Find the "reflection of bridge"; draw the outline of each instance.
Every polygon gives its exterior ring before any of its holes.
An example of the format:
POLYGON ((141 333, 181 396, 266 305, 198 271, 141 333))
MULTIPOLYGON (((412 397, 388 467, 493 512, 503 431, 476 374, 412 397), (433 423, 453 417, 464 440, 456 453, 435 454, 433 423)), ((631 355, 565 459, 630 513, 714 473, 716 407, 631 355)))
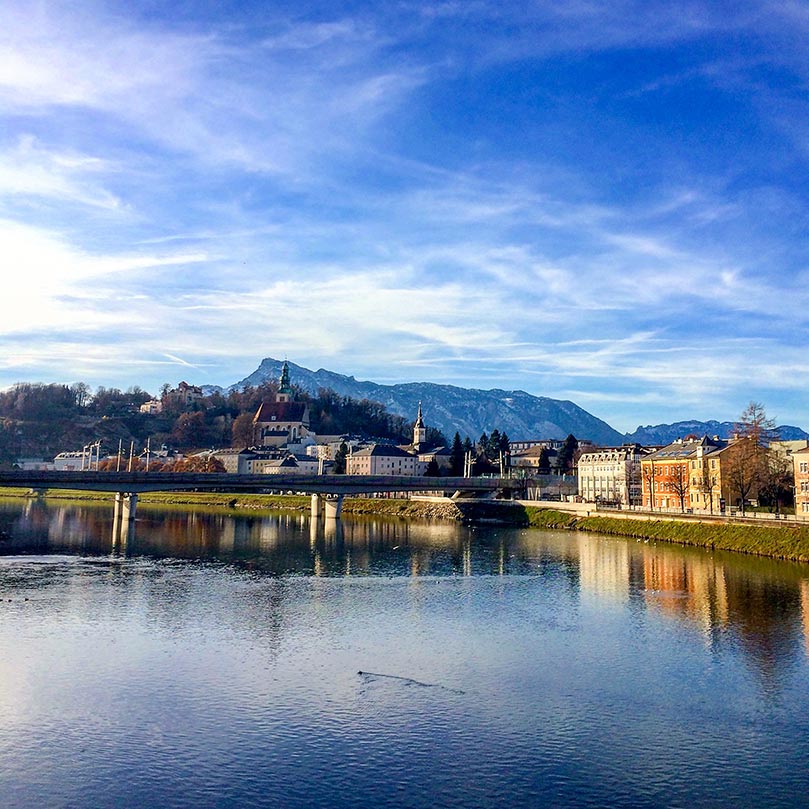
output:
POLYGON ((290 492, 312 494, 312 516, 319 516, 323 505, 326 517, 339 518, 343 496, 389 492, 440 492, 457 496, 491 495, 502 492, 510 496, 513 491, 523 487, 524 481, 508 478, 481 478, 341 475, 247 475, 220 473, 128 472, 106 472, 0 471, 0 486, 23 487, 39 492, 49 489, 64 489, 80 491, 102 491, 115 493, 115 523, 134 520, 138 494, 161 491, 213 491, 239 493, 250 492, 290 492))

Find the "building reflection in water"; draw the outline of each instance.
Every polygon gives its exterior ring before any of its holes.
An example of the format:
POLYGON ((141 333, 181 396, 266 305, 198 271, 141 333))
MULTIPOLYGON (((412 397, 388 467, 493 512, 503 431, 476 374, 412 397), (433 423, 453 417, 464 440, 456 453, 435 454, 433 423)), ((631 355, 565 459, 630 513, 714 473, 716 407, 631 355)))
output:
POLYGON ((41 501, 0 500, 0 553, 144 556, 210 560, 270 575, 353 576, 379 575, 418 578, 428 576, 525 575, 543 577, 552 576, 572 594, 585 594, 602 603, 630 604, 658 617, 678 619, 699 630, 709 648, 723 642, 737 642, 766 687, 775 687, 780 671, 796 653, 809 656, 809 566, 592 535, 494 527, 468 527, 450 523, 423 523, 378 519, 311 520, 308 514, 254 514, 238 512, 162 510, 140 503, 137 521, 112 534, 112 507, 101 504, 51 504, 41 501))
POLYGON ((809 656, 809 578, 800 582, 801 604, 801 613, 806 655, 809 656))

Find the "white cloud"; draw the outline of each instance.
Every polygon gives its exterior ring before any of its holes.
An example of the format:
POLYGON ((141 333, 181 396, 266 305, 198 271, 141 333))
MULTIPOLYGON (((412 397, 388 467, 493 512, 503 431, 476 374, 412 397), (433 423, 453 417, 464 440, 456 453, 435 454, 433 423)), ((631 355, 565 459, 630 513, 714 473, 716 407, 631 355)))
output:
POLYGON ((200 262, 205 260, 205 255, 149 255, 93 256, 73 247, 59 235, 0 219, 0 241, 3 245, 3 261, 8 270, 4 287, 5 294, 0 299, 0 334, 6 335, 17 332, 59 331, 63 329, 96 330, 113 327, 118 329, 126 321, 142 321, 143 315, 114 309, 110 304, 110 292, 104 282, 111 276, 119 276, 139 270, 200 262))
POLYGON ((120 198, 103 188, 99 178, 108 173, 115 172, 116 168, 103 159, 75 152, 46 150, 33 136, 25 135, 20 137, 16 145, 4 152, 0 152, 0 195, 20 195, 59 199, 108 210, 118 210, 123 206, 120 198))

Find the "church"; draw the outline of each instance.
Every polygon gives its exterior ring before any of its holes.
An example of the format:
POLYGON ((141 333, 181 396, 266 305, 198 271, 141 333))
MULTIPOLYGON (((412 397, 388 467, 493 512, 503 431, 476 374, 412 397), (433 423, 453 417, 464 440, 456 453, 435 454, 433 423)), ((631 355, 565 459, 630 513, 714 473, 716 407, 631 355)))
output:
POLYGON ((310 435, 310 422, 309 409, 306 403, 292 401, 292 388, 290 382, 288 362, 284 361, 275 402, 263 402, 259 407, 253 419, 253 435, 254 445, 258 447, 279 447, 289 444, 296 444, 310 435))

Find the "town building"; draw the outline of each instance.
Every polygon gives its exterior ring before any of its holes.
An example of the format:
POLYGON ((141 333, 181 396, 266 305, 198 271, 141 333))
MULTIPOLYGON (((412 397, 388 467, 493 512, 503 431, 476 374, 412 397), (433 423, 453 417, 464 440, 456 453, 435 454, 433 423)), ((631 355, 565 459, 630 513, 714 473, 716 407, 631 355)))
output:
POLYGON ((801 516, 809 516, 809 448, 804 448, 792 452, 791 456, 793 464, 795 503, 795 514, 801 516))
POLYGON ((726 440, 706 437, 698 439, 680 439, 642 459, 643 504, 646 508, 666 510, 698 511, 705 513, 722 513, 731 507, 740 508, 743 498, 746 504, 755 504, 759 496, 758 484, 760 479, 757 471, 767 462, 766 455, 771 452, 768 448, 751 445, 751 439, 735 437, 726 440))
POLYGON ((709 456, 727 447, 727 442, 715 438, 704 437, 679 439, 641 459, 642 504, 644 508, 666 510, 691 510, 705 507, 705 496, 710 507, 721 488, 721 477, 718 458, 709 456), (718 482, 711 482, 707 488, 702 483, 702 469, 707 469, 718 482), (696 499, 692 503, 692 476, 695 496, 699 485, 704 500, 698 505, 696 499))
POLYGON ((84 451, 67 451, 57 454, 54 458, 52 467, 54 471, 79 471, 92 468, 89 462, 89 457, 88 452, 84 451))
MULTIPOLYGON (((558 448, 545 446, 548 442, 541 442, 515 452, 513 446, 509 456, 509 463, 510 467, 529 471, 534 474, 558 474, 559 470, 558 460, 559 456, 558 448)), ((565 442, 553 442, 562 444, 565 442)))
POLYGON ((578 494, 585 502, 594 502, 622 506, 640 506, 642 501, 641 459, 655 451, 636 443, 615 447, 603 448, 584 453, 580 456, 577 467, 578 483, 578 494))
POLYGON ((288 455, 279 459, 270 459, 258 461, 255 465, 257 474, 278 475, 301 475, 309 473, 297 460, 293 455, 288 455))
POLYGON ((397 446, 378 443, 371 446, 352 452, 347 459, 347 475, 394 475, 413 476, 421 473, 417 456, 397 446))
POLYGON ((248 449, 227 448, 214 451, 213 456, 221 462, 226 472, 232 474, 253 474, 253 462, 258 456, 255 451, 248 449))

